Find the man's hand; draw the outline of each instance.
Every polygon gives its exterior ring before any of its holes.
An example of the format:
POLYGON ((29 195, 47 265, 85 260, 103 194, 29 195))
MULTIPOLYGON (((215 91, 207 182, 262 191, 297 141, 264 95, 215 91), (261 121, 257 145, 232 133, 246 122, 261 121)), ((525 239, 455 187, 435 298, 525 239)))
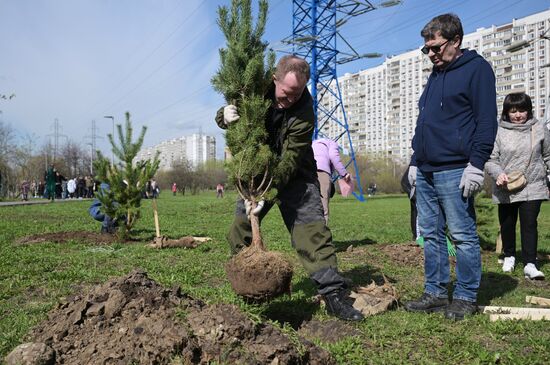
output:
POLYGON ((232 123, 238 120, 240 117, 237 113, 237 107, 234 105, 232 105, 231 104, 224 107, 224 113, 223 111, 225 125, 229 126, 232 123))
POLYGON ((257 205, 253 210, 252 207, 252 203, 250 200, 246 199, 244 201, 246 213, 247 216, 251 215, 249 214, 251 213, 257 216, 259 215, 264 206, 265 202, 264 200, 260 200, 257 204, 257 205))
POLYGON ((411 187, 413 187, 416 185, 417 173, 417 168, 418 167, 410 165, 412 166, 409 166, 408 177, 408 181, 411 187))
POLYGON ((459 186, 460 189, 463 189, 463 197, 468 198, 472 196, 482 188, 484 177, 483 171, 468 163, 467 167, 464 170, 459 186))
POLYGON ((351 175, 348 173, 346 173, 343 177, 344 180, 349 183, 351 179, 351 175))

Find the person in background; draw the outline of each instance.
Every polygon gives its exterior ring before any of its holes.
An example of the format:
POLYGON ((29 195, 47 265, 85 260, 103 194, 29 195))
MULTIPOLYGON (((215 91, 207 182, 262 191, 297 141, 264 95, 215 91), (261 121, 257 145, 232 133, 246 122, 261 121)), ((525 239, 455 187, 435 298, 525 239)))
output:
POLYGON ((28 194, 30 189, 30 185, 28 181, 27 180, 23 180, 21 184, 20 191, 21 189, 21 197, 23 201, 28 201, 28 194))
POLYGON ((76 178, 71 178, 73 179, 69 179, 67 183, 67 188, 68 196, 71 200, 72 199, 75 197, 76 187, 76 178))
POLYGON ((55 197, 56 179, 56 171, 54 166, 52 163, 45 173, 45 194, 44 194, 46 198, 52 200, 50 201, 54 201, 55 197))
POLYGON ((61 199, 62 197, 63 188, 62 187, 63 181, 66 180, 64 176, 59 173, 59 171, 56 171, 55 174, 55 196, 57 199, 61 199))
POLYGON ((550 133, 543 122, 533 118, 532 102, 530 97, 522 92, 508 94, 504 100, 502 114, 493 151, 489 160, 485 166, 485 170, 494 181, 493 194, 493 201, 498 204, 498 212, 504 255, 503 272, 510 272, 514 270, 516 262, 516 223, 519 214, 520 224, 520 234, 525 277, 531 279, 544 279, 544 273, 537 269, 536 258, 538 239, 537 219, 539 214, 542 202, 548 199, 549 195, 546 183, 546 171, 550 169, 550 133), (517 171, 522 172, 526 179, 526 185, 518 190, 510 191, 507 187, 509 180, 509 174, 517 171))
POLYGON ((173 196, 176 196, 177 190, 177 186, 176 182, 173 182, 171 190, 172 190, 173 194, 173 196))
POLYGON ((424 237, 425 273, 424 292, 419 299, 405 302, 405 310, 425 313, 444 311, 446 319, 459 320, 477 312, 477 297, 481 279, 481 266, 480 243, 477 231, 473 196, 482 188, 484 177, 483 168, 492 151, 497 129, 497 117, 495 78, 491 65, 475 51, 460 48, 463 38, 463 29, 460 19, 455 14, 442 14, 433 19, 420 31, 425 43, 420 52, 428 56, 434 66, 418 103, 419 113, 412 143, 413 151, 408 175, 410 184, 416 188, 419 234, 424 237), (446 234, 446 225, 452 241, 456 244, 456 280, 451 304, 449 300, 450 267, 446 234))
POLYGON ((412 236, 412 240, 416 241, 418 237, 417 224, 417 214, 418 216, 416 205, 416 195, 415 188, 410 185, 408 177, 409 171, 409 167, 407 167, 401 179, 401 186, 402 190, 406 193, 409 199, 410 205, 410 224, 412 236))
POLYGON ((160 189, 159 188, 158 184, 154 178, 151 182, 151 184, 152 198, 154 199, 158 198, 160 189))
MULTIPOLYGON (((325 222, 316 171, 316 165, 311 145, 314 128, 313 100, 306 86, 310 76, 310 66, 305 60, 292 55, 282 56, 277 64, 270 89, 265 99, 270 101, 270 106, 265 119, 268 145, 280 160, 279 167, 274 175, 273 185, 277 190, 276 201, 261 201, 252 209, 251 202, 238 199, 234 219, 228 236, 232 254, 236 254, 246 246, 251 244, 251 226, 248 215, 253 214, 258 216, 260 223, 272 206, 277 204, 299 258, 326 304, 327 312, 344 320, 359 321, 365 317, 351 305, 346 281, 338 270, 337 259, 331 233, 325 222)), ((220 128, 226 129, 230 124, 239 122, 238 106, 228 105, 219 109, 216 115, 216 122, 220 128)))
POLYGON ((224 191, 224 187, 223 184, 219 183, 218 183, 216 187, 216 191, 217 193, 216 198, 223 198, 224 191))
POLYGON ((323 206, 323 210, 325 222, 328 226, 329 214, 329 201, 333 194, 334 185, 332 179, 332 174, 335 172, 347 182, 351 181, 351 176, 347 171, 340 158, 339 147, 335 141, 325 138, 321 138, 313 141, 312 146, 317 168, 317 177, 320 185, 321 201, 323 206))
MULTIPOLYGON (((102 204, 97 197, 92 201, 91 205, 88 210, 91 217, 97 221, 101 222, 101 228, 100 232, 103 234, 112 234, 116 233, 117 226, 117 222, 106 214, 101 212, 101 208, 102 204)), ((110 188, 109 184, 105 183, 101 183, 98 190, 103 190, 108 191, 110 188)))

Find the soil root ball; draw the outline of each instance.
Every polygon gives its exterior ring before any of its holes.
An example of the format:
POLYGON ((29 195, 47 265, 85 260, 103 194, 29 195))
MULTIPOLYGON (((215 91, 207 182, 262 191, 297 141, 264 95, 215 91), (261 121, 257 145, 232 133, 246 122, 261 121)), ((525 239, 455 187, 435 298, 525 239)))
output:
POLYGON ((233 257, 226 265, 226 270, 227 276, 235 293, 250 300, 257 301, 266 301, 286 293, 290 294, 291 290, 291 281, 293 273, 291 265, 283 258, 281 254, 252 247, 249 247, 244 249, 238 254, 233 257))

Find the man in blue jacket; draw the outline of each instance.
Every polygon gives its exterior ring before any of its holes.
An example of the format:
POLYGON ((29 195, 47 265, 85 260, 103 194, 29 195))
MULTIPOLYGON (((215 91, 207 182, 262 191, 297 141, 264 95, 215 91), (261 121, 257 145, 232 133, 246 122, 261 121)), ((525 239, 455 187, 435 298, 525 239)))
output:
POLYGON ((409 174, 409 182, 416 187, 419 230, 424 239, 425 269, 425 280, 424 293, 418 300, 407 302, 404 307, 409 311, 428 312, 445 311, 445 316, 450 319, 459 320, 477 311, 476 300, 481 277, 481 263, 479 239, 477 235, 473 195, 482 188, 484 166, 492 151, 497 129, 497 116, 495 78, 491 65, 474 51, 460 48, 463 37, 463 28, 460 20, 455 14, 442 14, 433 19, 420 31, 426 45, 420 50, 429 57, 434 66, 419 102, 419 114, 412 144, 413 152, 409 174), (445 225, 457 249, 456 283, 451 304, 448 299, 447 287, 450 280, 448 253, 445 235, 445 225))

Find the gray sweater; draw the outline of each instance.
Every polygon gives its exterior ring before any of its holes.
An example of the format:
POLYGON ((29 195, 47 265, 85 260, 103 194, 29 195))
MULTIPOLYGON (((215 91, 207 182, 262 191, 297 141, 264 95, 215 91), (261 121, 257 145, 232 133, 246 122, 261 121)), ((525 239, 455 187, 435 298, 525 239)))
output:
POLYGON ((522 124, 516 124, 500 120, 493 150, 489 160, 485 166, 485 170, 493 180, 493 202, 501 204, 505 204, 524 201, 543 200, 548 199, 549 194, 546 182, 547 169, 550 170, 550 133, 544 123, 533 118, 522 124), (509 174, 514 171, 524 172, 528 183, 522 190, 512 193, 496 185, 496 179, 502 172, 509 174), (532 151, 531 140, 531 127, 534 133, 534 145, 532 151), (532 152, 530 163, 529 159, 532 152))

